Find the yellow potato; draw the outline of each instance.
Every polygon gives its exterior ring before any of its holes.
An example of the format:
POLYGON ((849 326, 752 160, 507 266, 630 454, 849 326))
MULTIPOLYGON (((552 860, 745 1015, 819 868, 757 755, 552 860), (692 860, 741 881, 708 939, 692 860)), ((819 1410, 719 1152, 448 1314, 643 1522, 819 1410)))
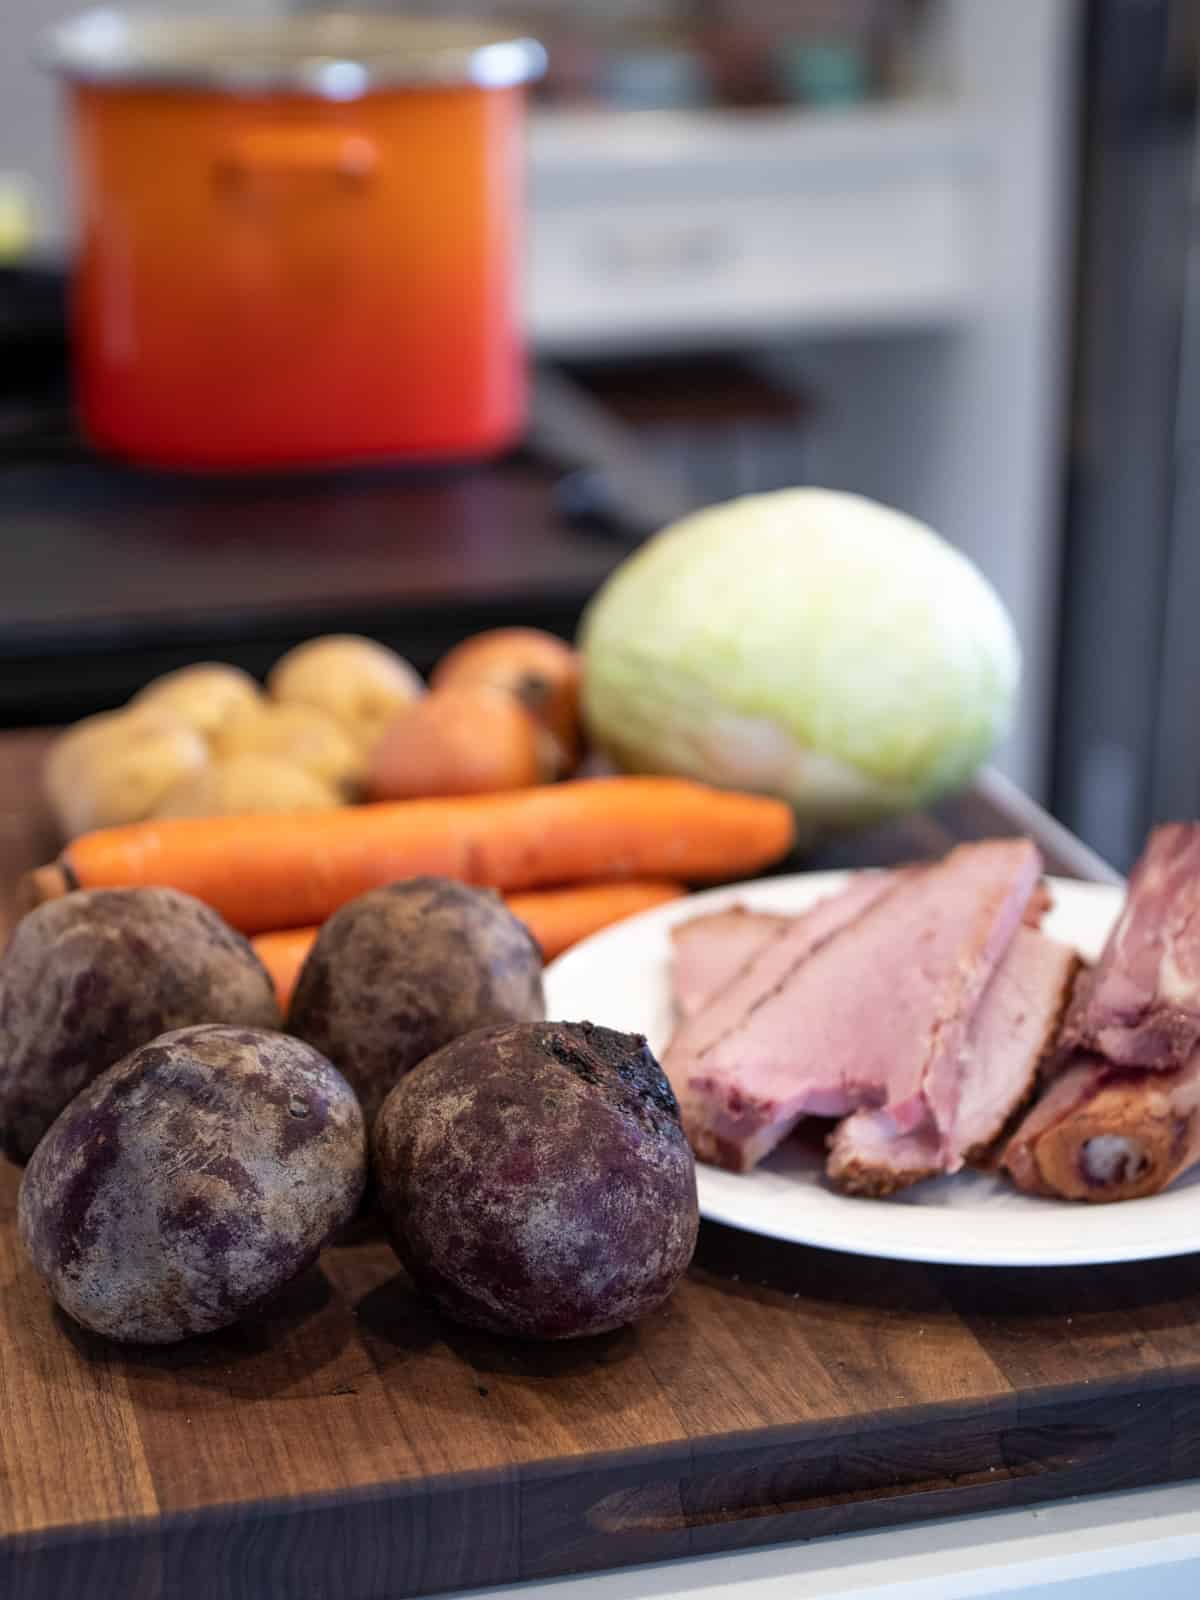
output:
POLYGON ((151 704, 166 708, 206 737, 212 738, 235 717, 261 704, 263 700, 261 688, 249 674, 236 667, 218 663, 202 663, 168 673, 152 681, 135 696, 130 705, 138 706, 151 704))
POLYGON ((398 712, 424 691, 424 683, 413 667, 394 651, 367 638, 353 635, 331 635, 310 640, 284 655, 271 670, 267 682, 268 692, 280 702, 313 705, 335 717, 367 749, 374 745, 398 712))
POLYGON ((326 809, 340 805, 343 797, 334 786, 301 768, 270 755, 248 751, 224 760, 213 760, 208 767, 173 787, 154 810, 155 817, 208 816, 326 809))
POLYGON ((154 705, 141 705, 88 718, 64 732, 49 749, 43 771, 44 790, 62 833, 69 838, 93 829, 141 820, 150 815, 165 793, 180 781, 203 770, 209 759, 208 745, 198 732, 171 712, 154 705))
POLYGON ((354 739, 329 714, 309 705, 264 702, 232 719, 213 739, 214 754, 221 760, 248 753, 270 756, 303 770, 337 789, 343 798, 357 791, 364 774, 364 758, 354 739))

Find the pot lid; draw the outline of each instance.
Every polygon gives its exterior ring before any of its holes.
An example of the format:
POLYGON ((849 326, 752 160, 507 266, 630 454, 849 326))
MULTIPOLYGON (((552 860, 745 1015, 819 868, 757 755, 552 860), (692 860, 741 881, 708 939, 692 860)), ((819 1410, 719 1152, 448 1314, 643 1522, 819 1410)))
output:
POLYGON ((473 85, 488 88, 510 87, 541 76, 546 64, 545 49, 533 39, 513 36, 480 23, 342 13, 325 13, 268 18, 172 17, 97 8, 67 20, 43 34, 39 56, 45 65, 75 82, 176 86, 248 93, 287 90, 335 100, 351 100, 371 90, 391 87, 473 85))

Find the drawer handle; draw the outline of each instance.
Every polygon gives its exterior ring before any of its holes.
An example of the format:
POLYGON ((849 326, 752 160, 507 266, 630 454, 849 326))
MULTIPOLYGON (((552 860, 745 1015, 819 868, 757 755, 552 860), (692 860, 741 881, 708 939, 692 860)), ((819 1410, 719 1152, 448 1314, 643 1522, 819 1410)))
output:
POLYGON ((697 226, 652 234, 613 232, 594 236, 584 249, 584 265, 594 275, 613 279, 708 274, 728 264, 734 257, 737 241, 724 226, 697 226))
POLYGON ((839 1505, 879 1502, 905 1495, 936 1494, 1033 1477, 1071 1472, 1107 1455, 1117 1442, 1116 1430, 1079 1425, 1064 1425, 1039 1429, 1016 1429, 991 1441, 992 1463, 963 1472, 948 1471, 906 1476, 877 1461, 815 1458, 797 1477, 787 1468, 765 1473, 752 1468, 724 1474, 706 1474, 619 1490, 594 1503, 586 1516, 590 1527, 607 1534, 667 1533, 762 1518, 820 1510, 839 1505), (805 1488, 804 1477, 818 1480, 810 1490, 805 1488))

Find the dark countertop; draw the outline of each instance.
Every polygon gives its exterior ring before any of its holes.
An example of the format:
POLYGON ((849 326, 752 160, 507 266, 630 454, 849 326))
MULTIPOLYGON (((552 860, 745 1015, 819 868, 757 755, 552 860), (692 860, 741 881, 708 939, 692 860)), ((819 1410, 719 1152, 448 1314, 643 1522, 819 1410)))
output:
POLYGON ((0 659, 7 663, 0 695, 0 719, 17 715, 14 679, 36 674, 43 680, 20 720, 74 714, 70 696, 122 697, 176 656, 182 661, 213 652, 259 671, 287 645, 315 632, 357 630, 389 638, 425 668, 452 642, 477 628, 516 620, 570 633, 584 601, 625 552, 622 542, 570 528, 554 510, 552 474, 529 463, 513 462, 447 474, 366 474, 234 484, 158 480, 84 462, 18 467, 0 475, 0 659), (78 680, 98 673, 90 692, 78 680))
POLYGON ((361 631, 390 642, 426 671, 451 644, 479 629, 519 622, 571 636, 587 599, 639 538, 684 507, 621 429, 557 376, 540 375, 527 448, 502 460, 469 466, 399 468, 231 478, 145 473, 92 459, 69 439, 38 457, 4 452, 0 465, 0 724, 62 721, 120 702, 151 676, 200 658, 219 657, 261 674, 284 649, 317 632, 361 631))
POLYGON ((362 631, 393 645, 425 671, 458 640, 482 628, 524 623, 571 637, 588 598, 639 540, 711 493, 686 488, 651 456, 655 424, 699 430, 700 439, 723 439, 733 423, 797 417, 797 403, 735 354, 595 365, 569 372, 540 366, 534 372, 532 418, 524 448, 503 460, 453 467, 415 467, 219 478, 143 472, 93 458, 77 435, 71 412, 63 273, 48 266, 41 271, 0 271, 0 725, 62 722, 122 702, 152 676, 201 658, 225 659, 262 675, 280 653, 317 632, 362 631))

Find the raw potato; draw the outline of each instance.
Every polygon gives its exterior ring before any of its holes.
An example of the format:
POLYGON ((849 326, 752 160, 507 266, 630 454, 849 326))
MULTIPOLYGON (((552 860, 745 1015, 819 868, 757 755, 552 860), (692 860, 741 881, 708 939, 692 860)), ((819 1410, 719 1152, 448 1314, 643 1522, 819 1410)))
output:
POLYGON ((298 767, 335 788, 343 799, 356 794, 365 772, 362 754, 352 737, 328 713, 304 704, 264 704, 232 719, 214 741, 214 754, 223 760, 250 753, 272 757, 298 767))
POLYGON ((337 807, 344 797, 334 786, 301 768, 269 755, 247 752, 210 763, 208 767, 170 790, 154 811, 156 817, 227 815, 257 813, 276 813, 337 807))
POLYGON ((133 707, 151 705, 169 710, 206 738, 213 739, 234 717, 262 703, 261 687, 249 674, 236 667, 219 663, 201 663, 168 673, 154 680, 139 692, 130 703, 133 707))
POLYGON ((644 1317, 666 1299, 690 1262, 699 1228, 694 1164, 669 1084, 643 1038, 584 1023, 535 1023, 482 1029, 448 1044, 390 1092, 373 1129, 374 1169, 379 1202, 397 1252, 415 1281, 454 1319, 492 1331, 548 1339, 572 1338, 606 1331, 644 1317))
POLYGON ((395 652, 369 638, 353 635, 332 635, 313 639, 288 652, 276 663, 268 677, 268 690, 277 700, 316 706, 335 717, 369 751, 398 712, 424 692, 424 683, 413 667, 395 652))
POLYGON ((209 759, 208 745, 201 735, 167 708, 148 704, 86 718, 66 731, 50 746, 43 772, 44 789, 59 828, 68 839, 91 830, 141 820, 151 815, 166 793, 179 782, 203 770, 209 759))
POLYGON ((18 923, 0 960, 0 1147, 16 1162, 27 1160, 55 1118, 87 1083, 134 1049, 166 1030, 208 1021, 278 1028, 280 1018, 272 980, 248 941, 199 900, 169 888, 76 891, 38 906, 18 923))
POLYGON ((231 1324, 308 1267, 330 1237, 353 1217, 364 1189, 367 1139, 360 1109, 345 1079, 315 1051, 276 1032, 207 1024, 165 1033, 110 1068, 75 1099, 39 1146, 22 1179, 18 1205, 19 1234, 32 1262, 58 1304, 80 1324, 115 1340, 167 1344, 231 1324))
POLYGON ((541 955, 528 929, 509 912, 498 895, 443 879, 424 876, 372 891, 346 904, 324 923, 298 977, 287 1020, 288 1031, 306 1040, 335 1063, 354 1087, 370 1123, 392 1086, 433 1051, 459 1035, 489 1023, 530 1020, 544 1016, 541 955))

